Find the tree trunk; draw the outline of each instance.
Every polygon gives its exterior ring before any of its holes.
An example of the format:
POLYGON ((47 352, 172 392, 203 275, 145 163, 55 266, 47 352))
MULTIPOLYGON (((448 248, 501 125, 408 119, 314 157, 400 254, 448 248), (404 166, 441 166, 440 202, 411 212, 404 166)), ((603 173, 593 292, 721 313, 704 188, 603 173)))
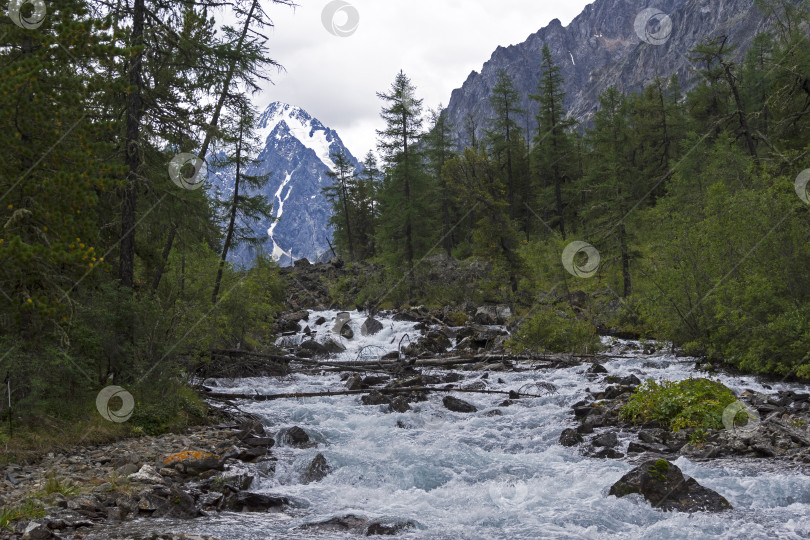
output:
MULTIPOLYGON (((142 50, 131 57, 128 81, 129 87, 126 104, 125 162, 128 168, 127 181, 122 200, 122 234, 119 258, 119 279, 121 285, 131 289, 134 283, 135 238, 138 172, 141 160, 139 141, 142 113, 141 90, 141 77, 143 53, 142 50)), ((143 40, 144 17, 145 13, 144 0, 134 0, 132 36, 131 47, 141 47, 143 40)))
POLYGON ((351 229, 348 202, 348 195, 346 187, 345 171, 343 170, 341 165, 340 175, 342 202, 344 209, 349 248, 350 260, 355 261, 355 254, 351 229))
POLYGON ((152 294, 156 293, 168 260, 176 234, 178 224, 172 223, 170 228, 165 247, 162 254, 161 261, 156 270, 151 289, 152 294))
POLYGON ((240 127, 240 136, 237 144, 236 161, 236 170, 234 190, 234 195, 229 224, 219 264, 212 295, 212 303, 216 304, 227 256, 233 237, 239 201, 239 188, 241 172, 241 160, 242 138, 243 134, 242 127, 240 127))

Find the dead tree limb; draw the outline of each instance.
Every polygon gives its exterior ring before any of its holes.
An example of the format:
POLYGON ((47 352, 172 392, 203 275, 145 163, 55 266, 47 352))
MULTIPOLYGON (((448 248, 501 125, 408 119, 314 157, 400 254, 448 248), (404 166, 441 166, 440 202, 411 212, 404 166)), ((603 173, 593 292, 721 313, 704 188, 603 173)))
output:
POLYGON ((492 390, 453 388, 441 388, 421 386, 417 387, 387 388, 374 389, 346 390, 303 393, 261 394, 237 394, 213 392, 206 392, 202 396, 206 398, 219 399, 241 399, 257 401, 268 401, 280 399, 291 399, 315 397, 340 396, 366 394, 376 391, 385 394, 392 394, 412 392, 439 392, 450 393, 454 392, 501 395, 536 398, 546 396, 531 394, 520 394, 515 392, 492 390))

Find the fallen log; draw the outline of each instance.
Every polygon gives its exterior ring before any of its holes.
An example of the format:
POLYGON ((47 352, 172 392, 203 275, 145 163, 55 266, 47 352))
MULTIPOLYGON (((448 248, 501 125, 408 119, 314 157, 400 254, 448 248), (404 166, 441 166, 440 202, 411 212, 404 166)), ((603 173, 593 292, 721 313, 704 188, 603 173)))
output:
POLYGON ((375 391, 385 394, 405 393, 418 391, 433 392, 454 392, 501 395, 535 398, 544 397, 544 395, 524 394, 506 391, 454 388, 443 388, 421 386, 417 387, 387 388, 378 388, 355 390, 347 390, 301 393, 263 394, 240 394, 213 392, 207 392, 201 395, 206 398, 231 400, 236 399, 241 399, 257 401, 269 401, 279 399, 292 399, 314 397, 322 397, 367 394, 375 391))

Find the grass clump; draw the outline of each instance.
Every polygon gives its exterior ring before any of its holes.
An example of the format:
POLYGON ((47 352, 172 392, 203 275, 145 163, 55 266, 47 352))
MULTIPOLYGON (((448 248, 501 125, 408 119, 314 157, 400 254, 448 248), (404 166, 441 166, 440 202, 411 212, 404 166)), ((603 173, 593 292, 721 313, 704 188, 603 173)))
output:
POLYGON ((675 432, 685 428, 691 428, 703 433, 708 429, 723 429, 722 417, 724 409, 736 400, 735 394, 721 383, 702 378, 700 379, 688 379, 680 382, 666 381, 658 382, 648 380, 636 389, 629 401, 620 411, 620 418, 638 424, 656 421, 675 432))
POLYGON ((39 502, 33 499, 27 499, 18 505, 13 507, 6 507, 0 508, 0 528, 5 528, 13 531, 11 524, 16 521, 22 519, 27 519, 29 520, 41 518, 45 516, 44 506, 39 502))

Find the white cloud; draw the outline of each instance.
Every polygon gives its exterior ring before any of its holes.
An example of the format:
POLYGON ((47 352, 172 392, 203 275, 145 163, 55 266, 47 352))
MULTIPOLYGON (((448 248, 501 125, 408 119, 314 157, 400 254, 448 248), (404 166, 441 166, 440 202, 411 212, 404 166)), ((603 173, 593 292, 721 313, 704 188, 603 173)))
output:
POLYGON ((519 43, 557 17, 566 25, 589 3, 585 0, 551 3, 534 0, 347 0, 360 14, 360 23, 355 33, 347 37, 332 36, 323 26, 320 15, 329 0, 299 0, 301 4, 295 8, 269 4, 265 6, 275 25, 269 32, 271 56, 286 68, 286 72, 271 75, 273 81, 257 99, 257 105, 263 107, 273 101, 283 101, 302 107, 330 127, 336 129, 350 150, 359 158, 376 146, 375 130, 382 127, 379 112, 381 104, 375 92, 387 91, 400 68, 412 79, 426 107, 435 107, 440 103, 447 104, 452 90, 461 86, 471 71, 479 71, 496 47, 519 43))

